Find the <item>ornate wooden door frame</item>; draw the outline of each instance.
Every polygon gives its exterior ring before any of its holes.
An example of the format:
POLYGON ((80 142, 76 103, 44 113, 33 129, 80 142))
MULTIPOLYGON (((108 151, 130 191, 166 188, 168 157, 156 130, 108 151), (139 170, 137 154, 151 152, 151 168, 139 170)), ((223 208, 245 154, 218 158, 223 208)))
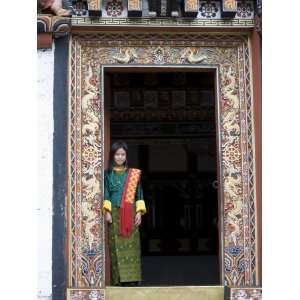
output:
POLYGON ((219 91, 218 103, 219 109, 219 131, 221 173, 223 226, 222 230, 223 254, 222 269, 223 284, 234 288, 257 286, 257 250, 254 151, 252 72, 249 38, 247 34, 167 33, 115 33, 74 34, 70 41, 69 98, 68 176, 68 215, 68 285, 67 294, 69 299, 84 299, 85 295, 99 299, 105 299, 105 272, 104 223, 101 207, 103 181, 104 135, 103 71, 105 66, 118 66, 126 64, 131 67, 144 66, 174 66, 178 67, 195 66, 209 68, 216 68, 219 91))

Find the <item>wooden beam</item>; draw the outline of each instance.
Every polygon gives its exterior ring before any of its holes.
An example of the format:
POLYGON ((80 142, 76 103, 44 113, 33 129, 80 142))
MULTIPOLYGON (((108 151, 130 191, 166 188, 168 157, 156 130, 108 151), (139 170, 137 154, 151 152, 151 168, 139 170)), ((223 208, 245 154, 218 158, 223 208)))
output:
POLYGON ((43 33, 38 33, 37 36, 37 48, 40 49, 51 49, 52 47, 52 43, 53 39, 52 34, 51 32, 45 32, 43 33))
POLYGON ((128 17, 141 17, 142 15, 142 4, 141 0, 128 0, 128 17))
POLYGON ((234 18, 234 17, 237 12, 237 0, 222 0, 221 7, 221 16, 224 17, 234 18))
POLYGON ((168 9, 168 1, 166 0, 161 0, 160 2, 160 6, 159 10, 160 10, 159 16, 164 17, 168 16, 167 15, 168 9))
POLYGON ((87 1, 88 7, 89 16, 101 17, 102 15, 102 9, 101 4, 102 6, 101 0, 89 0, 87 1))
POLYGON ((197 15, 199 11, 199 1, 197 0, 184 0, 184 10, 185 16, 190 17, 197 17, 197 15))

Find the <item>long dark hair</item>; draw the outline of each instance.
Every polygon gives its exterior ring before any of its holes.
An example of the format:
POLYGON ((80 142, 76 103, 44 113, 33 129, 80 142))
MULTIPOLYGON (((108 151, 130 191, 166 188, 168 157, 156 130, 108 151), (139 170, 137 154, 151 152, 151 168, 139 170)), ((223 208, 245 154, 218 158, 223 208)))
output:
POLYGON ((123 167, 128 168, 128 148, 127 144, 123 141, 116 141, 116 142, 112 144, 110 151, 109 158, 109 164, 108 171, 109 173, 113 171, 112 170, 114 166, 114 156, 117 150, 118 150, 121 148, 125 150, 126 154, 126 160, 123 167))

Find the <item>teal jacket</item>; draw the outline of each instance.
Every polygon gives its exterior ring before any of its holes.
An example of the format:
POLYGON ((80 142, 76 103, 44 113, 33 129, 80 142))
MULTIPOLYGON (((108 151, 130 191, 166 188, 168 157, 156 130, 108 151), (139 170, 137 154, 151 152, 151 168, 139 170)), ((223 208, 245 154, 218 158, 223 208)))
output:
MULTIPOLYGON (((104 196, 103 209, 110 211, 112 207, 117 207, 118 209, 121 205, 122 194, 128 174, 128 170, 117 171, 113 170, 112 172, 104 171, 104 196)), ((140 211, 144 214, 146 211, 145 203, 144 202, 142 186, 140 180, 137 187, 135 198, 136 212, 140 211)))

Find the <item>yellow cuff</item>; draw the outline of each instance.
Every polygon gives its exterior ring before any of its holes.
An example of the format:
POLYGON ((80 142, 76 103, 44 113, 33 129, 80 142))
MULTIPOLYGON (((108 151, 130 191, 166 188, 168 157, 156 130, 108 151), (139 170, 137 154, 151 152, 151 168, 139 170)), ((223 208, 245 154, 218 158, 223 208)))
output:
POLYGON ((136 203, 136 212, 141 212, 142 214, 142 215, 146 213, 147 209, 146 211, 146 208, 144 200, 137 200, 136 203))
POLYGON ((103 203, 103 212, 107 211, 111 212, 111 201, 109 200, 104 200, 103 203))

